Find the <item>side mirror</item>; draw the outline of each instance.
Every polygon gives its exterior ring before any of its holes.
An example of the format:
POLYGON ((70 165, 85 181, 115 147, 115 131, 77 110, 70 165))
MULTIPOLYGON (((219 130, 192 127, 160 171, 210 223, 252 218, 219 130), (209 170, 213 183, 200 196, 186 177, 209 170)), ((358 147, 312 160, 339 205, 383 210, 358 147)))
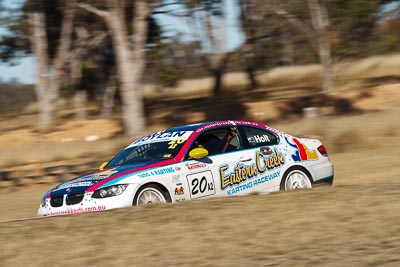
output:
POLYGON ((100 165, 99 170, 103 170, 108 163, 109 162, 104 162, 100 165))
POLYGON ((193 149, 189 152, 190 159, 191 158, 198 159, 203 158, 207 156, 208 156, 208 150, 207 150, 203 148, 195 148, 193 149))

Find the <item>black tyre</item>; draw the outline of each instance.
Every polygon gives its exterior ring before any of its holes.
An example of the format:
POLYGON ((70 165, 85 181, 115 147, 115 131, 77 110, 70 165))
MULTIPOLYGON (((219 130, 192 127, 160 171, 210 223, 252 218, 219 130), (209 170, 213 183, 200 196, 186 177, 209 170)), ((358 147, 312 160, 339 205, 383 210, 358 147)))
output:
POLYGON ((145 205, 161 203, 167 203, 171 202, 171 198, 166 190, 163 189, 160 185, 154 184, 149 184, 141 187, 136 194, 133 201, 133 206, 145 205))
POLYGON ((280 189, 280 190, 285 191, 289 191, 299 189, 308 189, 312 188, 312 179, 310 173, 302 167, 299 167, 295 166, 297 167, 292 167, 287 170, 284 175, 281 182, 280 189))

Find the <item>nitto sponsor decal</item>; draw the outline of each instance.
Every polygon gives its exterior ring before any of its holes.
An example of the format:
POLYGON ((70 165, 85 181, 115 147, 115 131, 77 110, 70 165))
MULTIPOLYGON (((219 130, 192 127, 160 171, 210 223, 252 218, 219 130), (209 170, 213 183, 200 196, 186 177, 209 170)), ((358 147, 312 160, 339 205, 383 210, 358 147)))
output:
POLYGON ((286 140, 289 145, 293 147, 297 150, 294 155, 292 155, 293 160, 296 161, 312 160, 316 160, 318 159, 318 155, 316 151, 310 151, 308 147, 304 144, 301 143, 298 139, 294 138, 293 137, 293 141, 295 144, 290 143, 287 137, 285 137, 286 140))
POLYGON ((223 190, 229 187, 241 184, 254 177, 263 174, 265 171, 274 169, 284 164, 285 160, 284 156, 275 149, 275 154, 272 156, 265 156, 260 152, 256 152, 256 159, 254 164, 249 165, 245 165, 241 163, 238 163, 232 172, 227 172, 228 168, 228 165, 224 165, 219 168, 220 175, 221 181, 221 189, 223 190))
POLYGON ((177 131, 175 132, 157 132, 147 136, 145 136, 134 141, 129 147, 136 146, 148 143, 155 142, 163 142, 175 140, 181 140, 185 141, 193 132, 191 131, 177 131))
POLYGON ((149 177, 155 175, 161 175, 165 174, 174 173, 175 171, 173 167, 169 167, 167 168, 166 168, 155 170, 150 171, 138 174, 138 175, 140 178, 144 178, 149 177))
POLYGON ((186 163, 185 165, 188 170, 188 171, 192 171, 205 168, 207 167, 207 164, 206 164, 202 162, 196 162, 194 163, 186 163))

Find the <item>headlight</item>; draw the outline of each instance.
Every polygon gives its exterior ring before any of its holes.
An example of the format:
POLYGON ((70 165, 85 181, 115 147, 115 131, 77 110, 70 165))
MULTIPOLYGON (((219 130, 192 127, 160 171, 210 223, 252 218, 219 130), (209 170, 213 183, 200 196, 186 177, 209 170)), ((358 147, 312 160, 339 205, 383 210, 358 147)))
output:
POLYGON ((43 196, 40 203, 40 207, 45 207, 46 205, 46 194, 44 195, 43 196))
POLYGON ((110 197, 117 196, 123 193, 125 189, 126 189, 128 185, 126 184, 119 184, 121 185, 116 185, 103 188, 97 190, 93 192, 92 198, 105 198, 110 197))

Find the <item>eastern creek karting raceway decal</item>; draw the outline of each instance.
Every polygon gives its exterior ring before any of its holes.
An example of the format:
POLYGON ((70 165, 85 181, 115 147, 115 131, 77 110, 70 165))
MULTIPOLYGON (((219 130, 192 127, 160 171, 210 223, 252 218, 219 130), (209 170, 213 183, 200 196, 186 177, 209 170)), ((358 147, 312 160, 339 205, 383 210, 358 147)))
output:
MULTIPOLYGON (((228 172, 228 165, 224 165, 219 168, 220 177, 221 181, 221 189, 223 190, 235 186, 240 185, 250 179, 257 176, 261 176, 264 172, 272 170, 281 166, 285 164, 285 159, 282 153, 279 153, 277 149, 275 149, 275 155, 266 157, 262 153, 257 151, 255 154, 255 163, 249 165, 245 165, 242 163, 237 163, 235 168, 230 172, 228 172)), ((254 185, 255 185, 269 181, 275 178, 279 177, 280 171, 267 175, 259 179, 254 179, 254 185)), ((253 187, 253 182, 244 184, 246 186, 239 186, 233 189, 226 191, 228 195, 253 187)))

